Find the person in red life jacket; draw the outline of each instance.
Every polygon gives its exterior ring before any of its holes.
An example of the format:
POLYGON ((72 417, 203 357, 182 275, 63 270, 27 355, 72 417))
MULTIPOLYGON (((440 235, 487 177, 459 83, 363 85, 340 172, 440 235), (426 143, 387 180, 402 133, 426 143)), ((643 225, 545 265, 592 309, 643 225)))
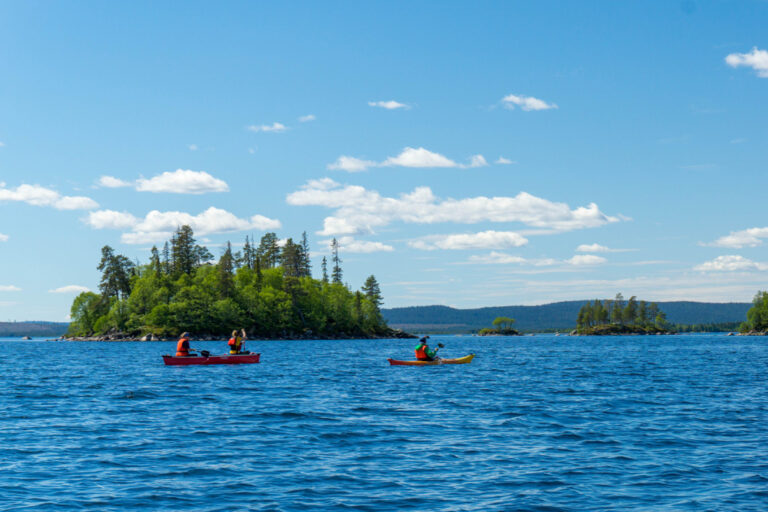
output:
POLYGON ((190 354, 190 351, 194 351, 196 349, 191 349, 189 345, 189 333, 187 332, 182 333, 178 342, 177 345, 176 357, 182 357, 193 356, 196 354, 190 354))
POLYGON ((244 341, 246 338, 246 333, 244 329, 241 329, 240 333, 236 330, 232 332, 232 337, 228 340, 228 345, 230 349, 230 354, 236 354, 251 353, 243 351, 244 345, 244 341))
POLYGON ((424 361, 434 361, 437 356, 437 349, 433 350, 429 348, 426 341, 430 336, 425 336, 420 339, 418 344, 415 348, 415 355, 417 360, 424 361))

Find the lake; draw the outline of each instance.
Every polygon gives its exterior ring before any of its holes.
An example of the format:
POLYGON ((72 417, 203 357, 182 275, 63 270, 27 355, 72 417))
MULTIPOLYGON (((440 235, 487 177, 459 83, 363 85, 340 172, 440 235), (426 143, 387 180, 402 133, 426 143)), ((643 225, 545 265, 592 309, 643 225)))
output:
MULTIPOLYGON (((204 511, 251 510, 297 511, 302 510, 453 510, 457 511, 528 510, 768 510, 768 339, 709 335, 602 337, 538 336, 509 338, 432 336, 431 343, 443 342, 445 358, 477 353, 471 365, 390 368, 385 358, 411 359, 415 340, 313 341, 249 341, 246 348, 262 353, 261 365, 164 367, 160 355, 175 352, 175 342, 0 342, 0 510, 187 510, 204 511)), ((191 344, 216 354, 225 351, 225 341, 191 344)))

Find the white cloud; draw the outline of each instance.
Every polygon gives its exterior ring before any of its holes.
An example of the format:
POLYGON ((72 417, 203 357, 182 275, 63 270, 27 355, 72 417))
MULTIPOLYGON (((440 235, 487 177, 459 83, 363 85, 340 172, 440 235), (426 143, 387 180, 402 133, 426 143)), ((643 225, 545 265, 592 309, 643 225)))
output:
POLYGON ((88 197, 78 196, 62 196, 56 191, 37 185, 31 185, 23 184, 14 189, 6 188, 5 183, 0 183, 0 201, 11 201, 24 202, 31 205, 38 206, 49 206, 61 210, 92 209, 98 207, 98 203, 88 197))
POLYGON ((519 247, 528 243, 528 240, 516 232, 504 231, 494 231, 490 230, 481 232, 465 234, 433 235, 410 241, 409 245, 417 249, 426 250, 433 250, 437 249, 452 250, 481 249, 515 247, 519 247))
POLYGON ((195 144, 189 144, 188 147, 189 150, 192 151, 197 151, 199 149, 197 145, 195 144))
POLYGON ((768 51, 764 50, 760 50, 756 47, 753 47, 750 53, 733 53, 728 55, 725 60, 728 65, 735 68, 738 67, 750 67, 756 71, 759 77, 768 78, 768 51))
POLYGON ((438 199, 429 187, 418 187, 411 192, 397 197, 385 197, 376 192, 360 186, 342 185, 326 178, 322 180, 311 180, 299 190, 289 194, 286 199, 288 204, 298 206, 321 206, 335 210, 332 216, 324 218, 324 229, 319 233, 328 236, 370 233, 375 229, 396 222, 419 224, 430 224, 446 222, 472 224, 485 221, 494 222, 517 222, 533 227, 559 232, 600 226, 620 220, 616 217, 606 216, 594 203, 573 209, 564 203, 553 202, 522 192, 513 197, 487 197, 481 196, 462 199, 438 199))
POLYGON ((229 190, 228 185, 223 181, 214 177, 206 172, 179 169, 175 171, 167 171, 150 179, 140 179, 137 181, 136 190, 141 191, 157 193, 202 194, 212 192, 225 192, 229 190))
POLYGON ((416 148, 406 147, 397 157, 390 157, 380 164, 383 166, 397 166, 418 168, 433 167, 459 167, 457 163, 438 153, 432 152, 422 147, 416 148))
POLYGON ((0 292, 17 292, 22 290, 18 287, 13 285, 0 285, 0 292))
POLYGON ((127 187, 132 185, 132 183, 128 182, 112 176, 105 176, 100 177, 97 183, 99 187, 110 188, 114 188, 127 187))
POLYGON ((530 96, 509 94, 502 99, 502 104, 509 109, 514 109, 516 105, 525 111, 534 111, 552 109, 557 109, 558 106, 530 96))
POLYGON ((422 147, 417 148, 407 147, 398 155, 388 158, 382 162, 360 159, 352 156, 342 155, 334 162, 326 166, 328 170, 343 170, 349 172, 357 172, 364 171, 372 167, 388 167, 395 166, 413 168, 475 168, 489 165, 484 156, 480 154, 471 156, 469 165, 460 164, 438 153, 430 151, 422 147))
POLYGON ((131 214, 126 212, 121 212, 110 210, 99 210, 97 211, 89 212, 88 216, 84 221, 90 226, 95 229, 129 229, 139 223, 138 219, 131 214))
MULTIPOLYGON (((339 245, 340 251, 348 253, 363 253, 386 252, 391 252, 395 250, 392 246, 380 242, 368 241, 361 241, 349 236, 345 236, 337 239, 339 245)), ((331 244, 331 240, 329 239, 323 242, 330 248, 331 244)))
POLYGON ((500 156, 495 162, 496 164, 503 165, 507 165, 513 164, 517 163, 513 161, 504 157, 500 156))
POLYGON ((577 252, 603 253, 607 253, 628 252, 633 250, 631 249, 612 249, 602 245, 595 243, 591 244, 585 244, 579 245, 576 249, 577 252))
POLYGON ((704 245, 709 245, 717 247, 734 248, 755 247, 763 244, 763 238, 768 238, 768 226, 761 228, 751 228, 739 231, 735 231, 718 239, 710 244, 701 244, 704 245))
POLYGON ((727 272, 740 271, 749 271, 756 270, 761 271, 768 270, 768 264, 755 262, 738 255, 724 255, 694 267, 694 270, 703 271, 727 272))
POLYGON ((584 266, 602 264, 607 262, 606 258, 599 256, 592 255, 586 254, 588 255, 576 255, 566 261, 566 263, 577 266, 584 266))
POLYGON ((88 292, 91 290, 85 286, 73 285, 69 285, 58 288, 49 290, 49 293, 77 293, 88 292))
POLYGON ((249 130, 255 132, 275 132, 277 133, 286 131, 288 128, 284 125, 278 122, 275 122, 271 125, 251 125, 246 128, 249 130))
POLYGON ((377 163, 372 161, 359 159, 358 158, 342 155, 334 163, 326 165, 328 170, 341 170, 349 172, 359 172, 367 170, 369 167, 373 167, 377 165, 377 163))
POLYGON ((310 122, 316 120, 316 116, 312 114, 308 114, 310 115, 299 116, 298 121, 303 123, 306 122, 310 122))
POLYGON ((280 221, 260 215, 255 215, 247 219, 240 218, 225 210, 211 207, 197 215, 177 211, 169 211, 163 212, 156 210, 151 211, 142 219, 138 219, 127 213, 107 210, 96 212, 83 221, 95 229, 125 229, 130 230, 122 234, 121 241, 128 244, 153 243, 169 239, 177 228, 182 225, 191 225, 197 237, 213 234, 249 230, 275 230, 281 227, 280 221))
POLYGON ((557 260, 547 258, 541 259, 528 259, 518 256, 511 255, 501 252, 493 251, 486 255, 474 255, 469 258, 469 263, 488 264, 498 264, 502 265, 515 264, 524 264, 536 266, 551 266, 557 264, 557 260))
POLYGON ((411 108, 406 104, 402 103, 392 100, 387 101, 369 101, 368 104, 369 106, 383 108, 389 110, 404 108, 406 109, 411 108))
POLYGON ((9 240, 9 236, 4 234, 0 233, 0 242, 5 242, 9 240))
POLYGON ((488 166, 489 165, 485 158, 480 154, 476 155, 472 155, 470 163, 468 167, 473 168, 488 166))

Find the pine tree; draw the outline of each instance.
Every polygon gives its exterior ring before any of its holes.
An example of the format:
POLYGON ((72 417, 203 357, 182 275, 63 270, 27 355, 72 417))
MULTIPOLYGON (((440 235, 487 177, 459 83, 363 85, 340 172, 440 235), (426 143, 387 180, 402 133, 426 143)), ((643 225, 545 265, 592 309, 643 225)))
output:
POLYGON ((173 235, 171 241, 171 267, 173 275, 187 274, 191 274, 196 267, 197 257, 195 253, 195 241, 191 227, 187 225, 182 225, 173 235))
POLYGON ((116 255, 111 247, 107 245, 102 248, 102 257, 97 269, 102 272, 102 277, 99 286, 103 299, 117 298, 124 297, 130 294, 131 289, 130 280, 133 270, 133 264, 129 259, 122 255, 116 255))
POLYGON ((383 300, 381 294, 380 287, 374 275, 370 275, 366 280, 364 284, 361 289, 367 298, 375 307, 376 311, 380 311, 380 308, 383 303, 383 300))
POLYGON ((171 271, 170 250, 168 241, 166 241, 163 248, 162 255, 162 268, 164 274, 169 275, 171 271))
POLYGON ((227 242, 226 248, 219 261, 217 270, 218 274, 219 287, 219 291, 222 298, 230 298, 234 296, 235 285, 234 282, 234 259, 231 248, 230 242, 227 242))
POLYGON ((150 265, 151 269, 156 275, 160 275, 162 272, 162 266, 158 250, 156 246, 153 246, 151 250, 150 265))
POLYGON ((261 260, 262 268, 273 268, 278 265, 279 261, 280 250, 277 243, 278 239, 275 233, 270 232, 262 236, 259 246, 257 249, 257 255, 261 260))
POLYGON ((327 260, 325 256, 323 256, 321 264, 322 276, 322 280, 325 284, 329 282, 329 278, 327 268, 327 260))
POLYGON ((339 256, 339 244, 336 238, 334 237, 331 243, 332 256, 332 260, 334 265, 332 271, 332 283, 342 283, 343 272, 340 265, 342 261, 339 256))
POLYGON ((301 266, 301 276, 311 277, 311 269, 310 250, 307 235, 305 230, 302 234, 302 238, 300 246, 301 266))
POLYGON ((301 260, 300 247, 293 242, 292 238, 288 238, 281 251, 280 256, 281 265, 285 276, 294 277, 301 277, 301 260))

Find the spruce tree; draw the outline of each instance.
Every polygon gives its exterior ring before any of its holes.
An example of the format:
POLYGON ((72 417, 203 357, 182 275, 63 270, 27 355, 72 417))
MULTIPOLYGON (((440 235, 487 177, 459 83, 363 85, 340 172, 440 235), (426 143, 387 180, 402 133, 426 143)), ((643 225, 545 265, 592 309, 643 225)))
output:
POLYGON ((332 283, 342 283, 343 272, 340 265, 342 261, 339 256, 339 244, 336 238, 334 237, 331 243, 332 256, 332 260, 334 265, 332 271, 332 283))
POLYGON ((302 238, 300 246, 301 264, 301 276, 311 277, 311 268, 310 251, 309 244, 306 231, 302 232, 302 238))
POLYGON ((329 282, 329 278, 327 268, 327 257, 323 256, 321 264, 322 276, 322 280, 325 284, 329 282))
POLYGON ((219 291, 222 298, 230 298, 234 296, 235 285, 234 282, 234 259, 231 248, 230 242, 227 242, 226 248, 219 261, 217 270, 218 274, 219 287, 219 291))
POLYGON ((162 266, 158 250, 156 246, 153 246, 151 250, 150 265, 152 271, 157 275, 161 275, 162 271, 162 266))
POLYGON ((259 246, 257 249, 257 255, 261 260, 261 264, 263 268, 273 268, 277 266, 279 262, 280 249, 277 244, 278 239, 275 233, 270 232, 262 236, 259 246))

